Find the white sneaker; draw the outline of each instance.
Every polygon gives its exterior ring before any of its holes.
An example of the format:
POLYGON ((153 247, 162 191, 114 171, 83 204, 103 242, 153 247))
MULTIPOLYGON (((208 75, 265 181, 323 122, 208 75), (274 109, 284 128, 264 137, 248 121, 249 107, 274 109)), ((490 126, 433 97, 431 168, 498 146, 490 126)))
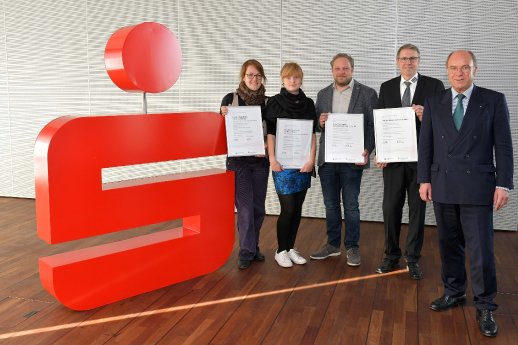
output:
POLYGON ((276 251, 275 255, 275 259, 279 266, 287 268, 292 267, 293 265, 292 261, 291 261, 287 251, 285 250, 278 253, 276 251))
POLYGON ((288 254, 289 258, 293 263, 301 265, 305 264, 308 261, 298 253, 295 249, 292 249, 288 251, 288 254))

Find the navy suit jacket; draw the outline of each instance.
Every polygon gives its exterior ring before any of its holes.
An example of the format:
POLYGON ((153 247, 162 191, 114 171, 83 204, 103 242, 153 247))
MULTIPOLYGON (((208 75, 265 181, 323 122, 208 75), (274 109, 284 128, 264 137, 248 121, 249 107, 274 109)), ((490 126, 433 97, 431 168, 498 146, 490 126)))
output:
POLYGON ((502 93, 474 86, 460 130, 455 129, 452 114, 452 91, 448 89, 426 100, 421 128, 419 146, 418 183, 432 183, 432 199, 442 203, 455 204, 492 205, 496 185, 513 189, 513 152, 508 109, 505 97, 502 93))
MULTIPOLYGON (((354 81, 348 112, 353 114, 360 113, 364 114, 364 147, 368 150, 369 154, 374 150, 375 145, 374 132, 373 109, 377 103, 377 94, 375 90, 355 80, 354 81)), ((333 83, 320 91, 317 96, 316 108, 317 118, 322 113, 332 113, 333 83)), ((320 128, 320 122, 319 127, 322 132, 319 143, 319 151, 317 161, 317 166, 323 166, 325 159, 325 128, 320 128)), ((368 159, 366 166, 351 164, 351 167, 359 169, 369 168, 370 162, 368 159)))

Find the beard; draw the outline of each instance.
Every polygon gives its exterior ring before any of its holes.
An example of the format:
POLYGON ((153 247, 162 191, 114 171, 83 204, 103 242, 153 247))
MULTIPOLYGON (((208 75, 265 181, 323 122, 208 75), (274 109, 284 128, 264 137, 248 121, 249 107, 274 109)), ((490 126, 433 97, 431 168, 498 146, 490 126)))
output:
POLYGON ((352 78, 338 78, 336 79, 335 80, 335 84, 340 87, 344 87, 350 84, 352 78))

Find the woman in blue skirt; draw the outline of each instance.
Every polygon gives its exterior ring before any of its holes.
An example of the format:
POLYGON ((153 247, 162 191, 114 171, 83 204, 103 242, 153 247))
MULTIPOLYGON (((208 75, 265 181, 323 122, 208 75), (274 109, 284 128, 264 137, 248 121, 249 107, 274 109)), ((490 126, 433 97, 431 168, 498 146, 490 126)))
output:
POLYGON ((281 210, 277 223, 277 231, 278 249, 275 255, 276 262, 282 267, 291 267, 295 264, 305 264, 306 260, 293 248, 301 218, 302 206, 308 189, 311 185, 311 178, 314 170, 316 147, 316 136, 315 136, 317 120, 314 102, 304 94, 300 88, 303 80, 303 71, 297 63, 291 62, 283 66, 280 73, 283 86, 278 94, 270 98, 265 110, 265 115, 267 122, 267 130, 268 154, 276 191, 280 202, 281 210), (283 169, 282 165, 276 160, 275 151, 277 118, 308 120, 313 120, 313 125, 309 159, 298 169, 283 169))

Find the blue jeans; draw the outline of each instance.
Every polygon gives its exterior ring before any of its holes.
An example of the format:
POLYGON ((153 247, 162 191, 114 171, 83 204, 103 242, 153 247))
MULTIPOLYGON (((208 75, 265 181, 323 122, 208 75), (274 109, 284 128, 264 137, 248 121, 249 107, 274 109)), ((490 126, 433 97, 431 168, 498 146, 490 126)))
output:
POLYGON ((341 210, 341 196, 343 201, 345 225, 346 232, 345 237, 345 249, 358 247, 360 235, 360 216, 358 199, 359 195, 363 169, 353 168, 351 164, 347 163, 324 163, 319 169, 319 173, 322 190, 326 212, 326 220, 328 240, 327 243, 335 247, 340 248, 341 238, 341 225, 342 221, 341 210))

